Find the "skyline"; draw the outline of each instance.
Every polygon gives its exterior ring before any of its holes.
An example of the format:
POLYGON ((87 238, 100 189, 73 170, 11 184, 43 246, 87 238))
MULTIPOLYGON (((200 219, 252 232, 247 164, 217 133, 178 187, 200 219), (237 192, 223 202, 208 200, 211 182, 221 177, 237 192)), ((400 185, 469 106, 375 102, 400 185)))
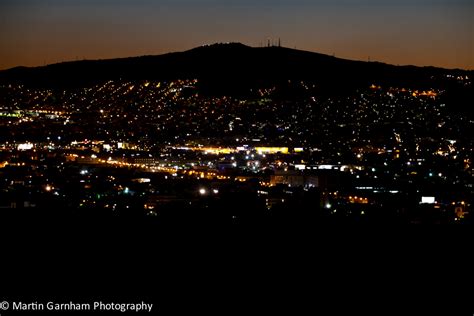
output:
POLYGON ((282 39, 282 46, 321 53, 347 59, 378 61, 398 65, 434 66, 449 68, 474 69, 473 38, 473 4, 463 0, 452 1, 442 0, 390 1, 352 0, 325 1, 286 0, 272 1, 228 1, 224 3, 213 0, 190 1, 186 0, 172 1, 128 0, 110 1, 105 0, 95 1, 21 0, 17 1, 3 0, 0 4, 0 41, 2 45, 0 52, 0 70, 20 66, 39 66, 61 62, 86 59, 102 59, 161 54, 191 49, 198 46, 220 42, 240 42, 253 47, 266 44, 267 38, 282 39))

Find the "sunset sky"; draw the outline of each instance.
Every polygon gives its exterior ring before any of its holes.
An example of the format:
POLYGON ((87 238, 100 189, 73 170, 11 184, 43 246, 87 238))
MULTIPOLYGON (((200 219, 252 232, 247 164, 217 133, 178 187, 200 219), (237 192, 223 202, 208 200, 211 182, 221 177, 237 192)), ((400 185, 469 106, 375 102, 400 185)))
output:
POLYGON ((297 0, 155 0, 0 0, 0 70, 17 66, 34 66, 79 59, 98 59, 158 54, 189 49, 204 44, 219 42, 240 42, 252 46, 258 46, 269 38, 281 38, 283 46, 331 54, 344 58, 362 60, 368 59, 397 64, 431 65, 452 68, 474 69, 474 1, 470 0, 297 0))

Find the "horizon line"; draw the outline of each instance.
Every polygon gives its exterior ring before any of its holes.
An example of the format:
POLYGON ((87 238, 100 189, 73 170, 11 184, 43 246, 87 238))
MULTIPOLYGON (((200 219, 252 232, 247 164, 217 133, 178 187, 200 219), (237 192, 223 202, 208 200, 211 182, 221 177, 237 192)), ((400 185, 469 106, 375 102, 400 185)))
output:
POLYGON ((331 54, 324 53, 303 49, 299 49, 296 47, 287 47, 283 45, 269 45, 253 46, 239 42, 214 42, 216 43, 204 44, 187 49, 178 51, 171 51, 162 53, 154 54, 136 55, 120 57, 92 58, 74 59, 53 62, 51 63, 46 63, 42 65, 37 65, 29 66, 19 65, 7 68, 1 68, 0 72, 21 68, 38 68, 67 63, 90 61, 101 61, 123 59, 146 57, 154 57, 177 53, 181 53, 204 47, 209 47, 215 45, 224 45, 239 44, 249 48, 257 49, 280 48, 323 55, 349 61, 371 63, 377 63, 400 67, 436 68, 455 71, 466 71, 470 72, 474 71, 474 68, 450 68, 442 66, 409 64, 396 64, 384 61, 376 60, 372 60, 372 56, 368 56, 368 60, 354 59, 346 57, 338 57, 335 53, 331 54))

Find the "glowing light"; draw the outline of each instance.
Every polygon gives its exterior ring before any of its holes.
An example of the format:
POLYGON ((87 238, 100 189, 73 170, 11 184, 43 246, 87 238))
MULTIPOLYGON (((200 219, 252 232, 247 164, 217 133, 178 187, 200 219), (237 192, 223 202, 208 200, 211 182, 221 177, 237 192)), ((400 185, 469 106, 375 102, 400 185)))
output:
POLYGON ((26 144, 19 144, 17 148, 19 149, 17 150, 31 150, 33 148, 33 144, 29 143, 24 143, 26 144))
POLYGON ((200 190, 199 188, 199 193, 202 195, 206 195, 207 194, 207 190, 203 188, 201 188, 200 190))
POLYGON ((422 196, 421 200, 421 204, 432 204, 436 203, 435 201, 435 197, 428 197, 422 196))
POLYGON ((277 153, 288 154, 289 150, 288 147, 255 147, 255 150, 260 154, 264 153, 267 154, 275 154, 277 153))
POLYGON ((211 147, 178 147, 175 149, 185 150, 198 151, 203 152, 206 154, 212 154, 216 155, 223 154, 230 154, 236 152, 236 150, 231 148, 211 147))
POLYGON ((140 183, 150 183, 151 181, 151 179, 149 178, 139 178, 134 180, 132 180, 137 182, 140 183))

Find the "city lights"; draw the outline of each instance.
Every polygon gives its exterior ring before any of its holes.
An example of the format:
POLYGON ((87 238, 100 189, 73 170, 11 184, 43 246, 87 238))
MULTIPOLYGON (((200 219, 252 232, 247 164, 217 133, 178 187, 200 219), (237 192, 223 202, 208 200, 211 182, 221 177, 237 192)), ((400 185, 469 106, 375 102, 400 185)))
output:
MULTIPOLYGON (((12 97, 7 105, 11 108, 30 98, 32 106, 27 105, 14 116, 0 116, 11 135, 19 135, 29 130, 28 124, 38 124, 41 128, 24 137, 8 136, 0 145, 2 178, 1 192, 20 192, 24 189, 38 200, 24 200, 22 205, 36 205, 42 203, 40 192, 64 205, 69 202, 76 208, 104 208, 119 211, 123 209, 158 217, 162 208, 189 205, 191 209, 239 205, 241 191, 249 195, 241 201, 258 208, 263 205, 269 216, 282 205, 298 205, 309 202, 314 213, 326 209, 328 213, 350 218, 363 215, 367 218, 391 208, 395 210, 427 208, 440 211, 423 216, 447 215, 441 220, 463 222, 469 219, 472 149, 466 139, 469 122, 457 119, 440 101, 444 91, 436 91, 437 96, 408 88, 385 87, 377 85, 377 89, 366 88, 347 97, 313 98, 284 101, 270 97, 278 88, 259 90, 266 96, 264 100, 236 99, 225 96, 213 97, 192 94, 184 96, 181 92, 186 89, 197 91, 197 80, 176 80, 170 81, 110 80, 84 90, 65 90, 58 96, 57 109, 52 109, 47 101, 50 94, 47 90, 27 91, 13 86, 6 88, 12 97), (420 197, 427 187, 429 195, 420 197), (252 200, 253 195, 266 201, 252 200), (408 192, 406 184, 416 189, 408 192), (201 196, 200 204, 192 199, 201 196), (378 132, 388 128, 386 135, 378 132), (435 135, 426 133, 436 129, 435 135), (195 189, 195 195, 187 195, 195 189)), ((3 198, 0 207, 8 207, 15 201, 3 198)), ((311 92, 311 83, 303 81, 297 84, 311 92)))

